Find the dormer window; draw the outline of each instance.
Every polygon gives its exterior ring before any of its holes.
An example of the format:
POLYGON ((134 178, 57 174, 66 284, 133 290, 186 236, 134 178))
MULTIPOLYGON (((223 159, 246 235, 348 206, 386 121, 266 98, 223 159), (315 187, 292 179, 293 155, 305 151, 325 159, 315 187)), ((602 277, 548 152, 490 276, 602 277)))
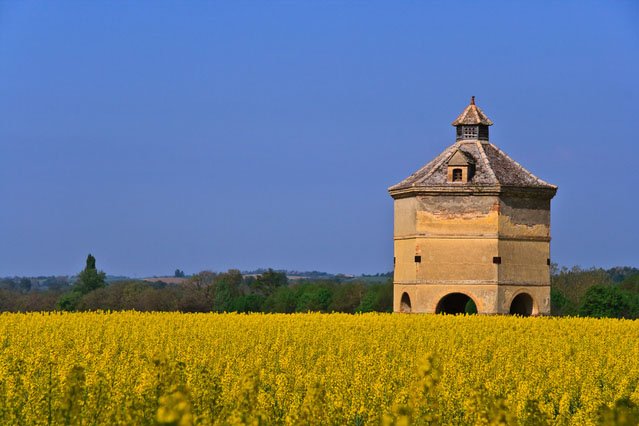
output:
POLYGON ((459 149, 448 159, 448 167, 447 178, 448 182, 457 183, 467 183, 471 181, 475 171, 475 162, 472 156, 466 152, 459 149))

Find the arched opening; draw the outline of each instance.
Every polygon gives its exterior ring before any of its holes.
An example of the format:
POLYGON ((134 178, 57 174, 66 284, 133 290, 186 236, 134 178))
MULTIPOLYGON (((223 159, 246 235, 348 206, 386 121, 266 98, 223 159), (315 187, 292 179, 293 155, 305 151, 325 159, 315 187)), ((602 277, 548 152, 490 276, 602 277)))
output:
POLYGON ((400 312, 405 313, 410 313, 411 311, 411 303, 410 298, 408 294, 404 292, 402 295, 400 305, 400 312))
POLYGON ((521 293, 514 298, 511 304, 510 310, 510 314, 524 316, 529 316, 533 314, 533 299, 529 294, 525 293, 521 293))
POLYGON ((475 303, 472 298, 462 293, 451 293, 442 298, 437 305, 436 309, 436 313, 455 314, 473 314, 477 313, 477 308, 475 303))

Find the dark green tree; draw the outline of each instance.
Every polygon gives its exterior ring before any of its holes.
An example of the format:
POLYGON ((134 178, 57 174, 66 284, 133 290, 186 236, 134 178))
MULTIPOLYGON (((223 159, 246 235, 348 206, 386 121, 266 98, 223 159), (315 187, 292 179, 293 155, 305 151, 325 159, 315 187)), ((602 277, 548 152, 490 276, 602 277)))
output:
POLYGON ((29 292, 30 291, 32 286, 31 279, 25 277, 20 280, 19 284, 19 288, 20 292, 25 293, 29 292))
POLYGON ((97 270, 95 257, 89 254, 86 261, 86 268, 79 274, 78 279, 75 285, 74 290, 78 292, 82 295, 84 295, 99 288, 105 287, 106 283, 105 281, 106 275, 104 272, 97 270))
POLYGON ((639 274, 636 274, 629 276, 623 280, 620 284, 620 288, 626 291, 639 294, 639 274))
POLYGON ((280 287, 264 301, 262 308, 264 312, 285 313, 294 313, 297 305, 297 294, 291 287, 280 287))
POLYGON ((237 297, 233 302, 232 307, 232 311, 249 313, 247 312, 262 312, 262 305, 264 304, 265 298, 264 296, 256 294, 249 294, 237 297))
POLYGON ((393 285, 391 280, 384 284, 374 284, 368 286, 359 306, 356 312, 372 312, 376 311, 381 312, 392 312, 393 306, 393 285))
POLYGON ((318 285, 304 285, 299 287, 299 296, 297 299, 296 312, 326 312, 332 300, 333 294, 332 289, 327 285, 322 284, 318 285))
POLYGON ((288 278, 284 272, 277 272, 270 268, 265 272, 254 279, 256 280, 251 280, 249 284, 252 290, 265 296, 272 294, 278 288, 288 285, 288 278))
POLYGON ((579 311, 580 316, 620 318, 629 317, 630 311, 630 305, 626 294, 615 285, 597 285, 588 289, 582 301, 579 311))
POLYGON ((95 290, 106 287, 105 279, 107 275, 103 272, 97 270, 95 257, 90 254, 87 257, 85 269, 79 274, 76 283, 70 291, 62 295, 58 301, 57 305, 59 310, 71 311, 75 310, 78 303, 83 296, 95 290))
POLYGON ((234 310, 236 299, 241 295, 240 288, 242 281, 242 275, 239 270, 230 270, 223 274, 220 274, 216 277, 215 288, 213 299, 213 310, 217 312, 229 312, 234 310))
POLYGON ((333 312, 354 313, 359 305, 366 290, 365 284, 358 282, 352 283, 343 283, 336 285, 331 303, 328 307, 328 312, 333 312))
POLYGON ((555 288, 551 288, 550 298, 551 300, 551 314, 558 316, 567 315, 575 312, 574 306, 568 298, 564 294, 561 290, 555 288))

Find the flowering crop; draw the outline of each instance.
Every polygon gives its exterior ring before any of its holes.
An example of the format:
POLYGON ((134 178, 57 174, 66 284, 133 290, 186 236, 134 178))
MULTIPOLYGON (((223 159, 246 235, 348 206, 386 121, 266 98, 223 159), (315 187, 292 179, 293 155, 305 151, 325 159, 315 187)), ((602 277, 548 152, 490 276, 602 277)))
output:
POLYGON ((0 424, 433 424, 596 424, 607 419, 615 423, 637 414, 633 406, 639 403, 639 321, 568 318, 535 318, 377 314, 352 315, 340 314, 197 314, 124 312, 120 313, 84 313, 0 314, 0 424))

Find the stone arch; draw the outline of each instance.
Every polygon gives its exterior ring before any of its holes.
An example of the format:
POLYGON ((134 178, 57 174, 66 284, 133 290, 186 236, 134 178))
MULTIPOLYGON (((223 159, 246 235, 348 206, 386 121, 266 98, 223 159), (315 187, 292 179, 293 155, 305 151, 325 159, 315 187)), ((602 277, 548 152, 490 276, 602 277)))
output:
POLYGON ((400 304, 400 312, 405 313, 411 313, 412 309, 410 297, 408 293, 404 292, 401 297, 400 304))
POLYGON ((512 315, 529 316, 537 314, 537 307, 534 300, 530 294, 523 292, 521 292, 512 299, 509 312, 512 315))
POLYGON ((437 313, 454 314, 462 314, 467 313, 469 314, 478 313, 478 308, 476 303, 473 298, 464 293, 457 292, 447 294, 441 298, 437 304, 435 312, 437 313))

